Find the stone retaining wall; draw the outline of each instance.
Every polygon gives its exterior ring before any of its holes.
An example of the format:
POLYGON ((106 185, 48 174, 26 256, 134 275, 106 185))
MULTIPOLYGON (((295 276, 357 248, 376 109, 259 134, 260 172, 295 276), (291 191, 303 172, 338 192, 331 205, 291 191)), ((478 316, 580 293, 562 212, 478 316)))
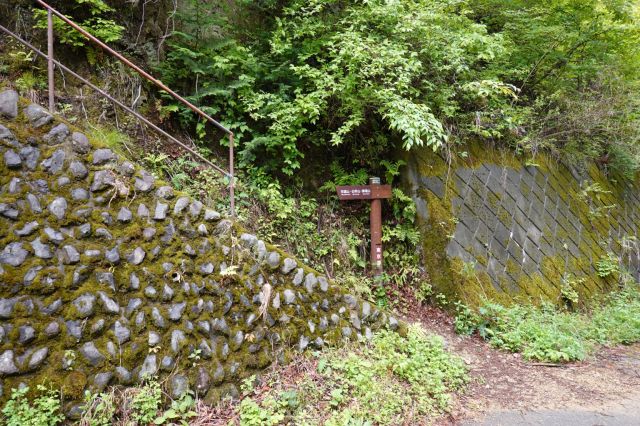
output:
POLYGON ((9 396, 11 388, 42 383, 62 390, 69 414, 77 414, 84 389, 99 391, 111 384, 129 385, 150 376, 170 377, 168 390, 174 397, 190 388, 210 401, 237 392, 236 384, 244 377, 285 358, 284 348, 303 350, 360 336, 371 337, 372 330, 384 324, 397 328, 396 320, 334 287, 325 277, 257 238, 198 201, 181 194, 107 148, 94 146, 86 136, 53 119, 41 106, 24 104, 12 90, 0 94, 0 406, 9 396))
POLYGON ((564 285, 573 287, 584 301, 615 286, 620 274, 599 278, 594 266, 611 252, 622 268, 638 279, 640 252, 636 237, 640 223, 640 195, 637 183, 614 177, 607 178, 594 164, 584 170, 568 167, 541 154, 528 166, 510 152, 474 145, 467 159, 454 161, 451 165, 429 150, 419 150, 410 157, 405 180, 418 206, 426 265, 438 289, 475 305, 485 296, 508 302, 512 300, 563 302, 560 288, 564 285))

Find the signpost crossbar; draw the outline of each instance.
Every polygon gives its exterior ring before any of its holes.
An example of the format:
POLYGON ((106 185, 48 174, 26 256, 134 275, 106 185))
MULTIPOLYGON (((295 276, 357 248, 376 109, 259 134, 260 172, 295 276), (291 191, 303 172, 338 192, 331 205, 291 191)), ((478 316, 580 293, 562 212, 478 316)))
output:
POLYGON ((382 233, 381 214, 381 199, 388 199, 392 197, 392 189, 390 185, 380 185, 380 178, 370 178, 370 185, 336 186, 338 197, 341 201, 360 200, 371 200, 370 224, 371 246, 370 253, 371 265, 375 275, 378 276, 382 274, 383 268, 382 233))

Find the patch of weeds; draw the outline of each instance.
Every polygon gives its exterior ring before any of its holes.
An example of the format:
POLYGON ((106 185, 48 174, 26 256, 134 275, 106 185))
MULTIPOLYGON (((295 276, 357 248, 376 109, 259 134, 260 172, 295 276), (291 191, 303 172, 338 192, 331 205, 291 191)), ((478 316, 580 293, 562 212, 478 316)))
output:
POLYGON ((94 426, 109 426, 113 424, 113 418, 117 410, 117 402, 114 392, 106 393, 93 394, 87 391, 85 394, 85 405, 83 414, 80 421, 80 424, 94 426))
POLYGON ((457 306, 456 331, 462 334, 471 334, 476 331, 492 345, 498 348, 513 352, 521 352, 525 359, 555 362, 566 362, 585 359, 599 345, 629 344, 640 341, 640 292, 636 283, 622 290, 611 294, 600 304, 596 306, 589 312, 568 312, 548 303, 544 304, 539 307, 528 305, 516 305, 509 307, 486 301, 476 313, 464 306, 457 306))
POLYGON ((414 290, 414 295, 419 304, 422 305, 432 296, 434 292, 432 286, 429 282, 425 280, 426 281, 421 281, 418 285, 414 290))
POLYGON ((465 304, 459 301, 453 303, 455 310, 456 314, 454 320, 454 326, 456 333, 463 335, 470 335, 474 333, 478 326, 479 318, 471 308, 465 304))
POLYGON ((531 359, 554 362, 566 362, 576 360, 583 360, 592 349, 593 344, 582 337, 585 326, 585 320, 583 316, 559 310, 552 304, 544 304, 540 307, 528 305, 518 305, 507 308, 497 304, 486 303, 480 311, 479 315, 481 323, 481 335, 496 347, 514 352, 521 352, 525 359, 531 359))
POLYGON ((160 385, 156 380, 151 380, 144 384, 133 397, 130 403, 130 408, 132 411, 132 419, 140 424, 147 424, 155 420, 161 405, 161 400, 162 394, 160 385))
POLYGON ((110 128, 101 126, 89 126, 87 133, 87 137, 92 140, 96 141, 105 146, 119 153, 124 153, 124 148, 131 142, 128 135, 114 128, 110 128))
POLYGON ((560 295, 562 300, 569 306, 577 306, 579 301, 579 295, 576 289, 581 286, 586 282, 586 278, 582 277, 580 278, 576 277, 571 274, 567 274, 563 279, 561 284, 560 291, 560 295))
POLYGON ((190 420, 197 416, 197 412, 195 410, 195 400, 192 393, 188 392, 182 395, 179 399, 172 401, 170 407, 159 415, 153 422, 156 425, 173 424, 188 425, 190 420))
POLYGON ((613 253, 609 252, 606 256, 601 257, 596 263, 596 271, 599 277, 604 278, 611 276, 620 272, 619 260, 617 256, 613 253))
POLYGON ((61 403, 58 392, 49 389, 39 384, 37 388, 39 395, 31 401, 26 397, 30 387, 24 387, 20 389, 12 389, 11 397, 2 410, 2 413, 7 426, 25 426, 29 425, 48 426, 54 426, 59 424, 65 419, 61 412, 61 403))
POLYGON ((591 320, 587 329, 587 337, 603 345, 630 344, 640 341, 640 292, 637 288, 629 287, 628 288, 610 296, 602 307, 595 309, 591 316, 591 320))
POLYGON ((244 399, 241 403, 239 407, 240 423, 244 426, 259 426, 276 425, 282 422, 285 418, 285 406, 282 401, 271 397, 266 398, 259 404, 251 399, 244 399))
POLYGON ((441 337, 426 334, 420 326, 411 325, 405 338, 394 332, 385 331, 378 333, 371 342, 307 355, 297 369, 301 373, 288 380, 282 380, 287 374, 276 374, 271 380, 267 379, 262 388, 249 390, 245 387, 245 397, 239 407, 240 425, 294 424, 315 425, 372 425, 411 424, 430 416, 436 416, 448 409, 452 393, 464 386, 467 380, 466 370, 462 360, 446 351, 441 337))

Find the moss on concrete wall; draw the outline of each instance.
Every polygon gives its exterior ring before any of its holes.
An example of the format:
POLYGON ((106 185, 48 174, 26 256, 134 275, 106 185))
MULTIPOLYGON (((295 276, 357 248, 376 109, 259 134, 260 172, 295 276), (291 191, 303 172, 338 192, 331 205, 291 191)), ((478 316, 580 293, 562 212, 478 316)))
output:
POLYGON ((638 278, 640 251, 635 237, 640 222, 638 188, 637 183, 605 176, 594 164, 584 171, 569 167, 541 154, 533 161, 519 158, 510 151, 470 143, 466 158, 454 158, 450 162, 428 149, 415 149, 407 159, 408 166, 404 176, 406 184, 418 206, 424 261, 435 287, 452 299, 460 299, 476 307, 484 297, 507 303, 517 301, 538 303, 542 300, 564 303, 561 293, 562 284, 573 287, 583 302, 614 287, 620 274, 602 278, 598 276, 594 267, 597 261, 613 252, 619 259, 620 268, 638 278))

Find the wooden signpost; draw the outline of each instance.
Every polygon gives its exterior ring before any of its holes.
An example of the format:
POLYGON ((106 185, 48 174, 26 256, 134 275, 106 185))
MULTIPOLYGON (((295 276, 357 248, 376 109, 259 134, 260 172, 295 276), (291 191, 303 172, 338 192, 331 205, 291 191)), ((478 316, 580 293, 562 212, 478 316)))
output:
POLYGON ((338 196, 341 201, 357 200, 371 200, 370 224, 371 240, 370 258, 373 271, 376 276, 382 275, 383 269, 383 259, 381 217, 381 200, 391 198, 392 194, 391 185, 380 185, 380 178, 374 177, 369 179, 369 185, 349 186, 337 186, 337 192, 338 196))

